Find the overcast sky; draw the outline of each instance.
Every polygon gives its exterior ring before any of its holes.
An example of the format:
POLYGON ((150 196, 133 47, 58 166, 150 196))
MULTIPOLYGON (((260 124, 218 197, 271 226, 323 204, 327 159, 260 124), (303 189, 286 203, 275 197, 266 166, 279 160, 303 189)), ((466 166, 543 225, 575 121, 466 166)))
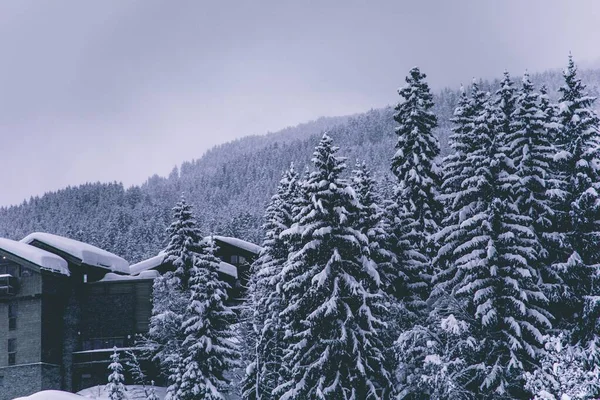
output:
POLYGON ((15 204, 32 195, 90 181, 123 181, 127 186, 141 183, 154 172, 165 176, 176 164, 199 157, 213 145, 251 134, 262 134, 326 115, 344 115, 394 103, 406 72, 419 64, 435 89, 458 86, 474 77, 498 77, 505 68, 516 74, 564 66, 569 49, 579 63, 600 60, 600 1, 586 1, 332 1, 155 1, 5 0, 0 3, 0 126, 2 159, 0 205, 15 204))

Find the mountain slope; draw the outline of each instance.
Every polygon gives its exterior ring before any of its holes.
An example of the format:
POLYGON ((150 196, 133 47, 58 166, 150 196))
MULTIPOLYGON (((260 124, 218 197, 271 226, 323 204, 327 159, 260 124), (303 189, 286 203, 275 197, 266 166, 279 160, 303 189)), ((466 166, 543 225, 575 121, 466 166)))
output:
MULTIPOLYGON (((247 137, 215 147, 196 160, 185 162, 167 177, 153 176, 141 185, 125 189, 120 183, 93 183, 67 188, 25 201, 20 205, 0 209, 0 236, 18 239, 33 231, 45 231, 68 236, 100 246, 116 253, 133 262, 155 255, 164 245, 166 228, 171 218, 171 208, 183 192, 190 203, 194 204, 201 228, 207 233, 217 233, 237 236, 258 243, 263 235, 260 228, 264 205, 271 195, 283 171, 292 161, 300 171, 308 164, 315 145, 323 131, 328 131, 351 167, 357 159, 367 161, 384 187, 389 187, 389 165, 396 139, 394 133, 393 108, 387 107, 348 117, 325 118, 262 136, 247 137)), ((459 94, 458 90, 445 89, 435 96, 435 111, 439 120, 438 136, 441 142, 443 155, 449 152, 447 141, 451 125, 450 119, 459 94)), ((550 71, 532 76, 536 86, 546 83, 552 94, 563 83, 560 71, 550 71)), ((581 76, 593 95, 600 94, 600 70, 581 71, 581 76)), ((492 91, 498 82, 483 82, 482 86, 492 91)))

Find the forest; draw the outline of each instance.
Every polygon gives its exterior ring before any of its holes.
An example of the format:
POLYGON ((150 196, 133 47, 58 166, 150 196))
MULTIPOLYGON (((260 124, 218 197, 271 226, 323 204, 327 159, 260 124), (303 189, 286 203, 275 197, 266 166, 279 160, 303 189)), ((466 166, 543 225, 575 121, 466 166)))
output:
MULTIPOLYGON (((266 205, 276 188, 282 172, 294 161, 297 171, 301 171, 309 164, 314 147, 324 131, 332 137, 352 164, 357 160, 367 162, 382 190, 389 191, 395 180, 389 165, 396 139, 393 106, 352 116, 324 118, 265 135, 250 136, 215 147, 196 160, 188 161, 177 167, 166 177, 153 176, 141 185, 126 188, 120 183, 88 183, 32 197, 18 205, 0 208, 0 236, 19 239, 35 231, 44 231, 70 237, 99 246, 117 254, 132 262, 137 262, 155 255, 167 245, 166 229, 170 223, 171 209, 183 192, 194 207, 199 226, 206 235, 210 233, 235 236, 258 244, 262 239, 263 213, 266 205)), ((453 112, 461 95, 458 87, 433 93, 434 103, 432 110, 439 121, 433 131, 441 144, 440 158, 452 151, 448 143, 451 133, 453 112)), ((532 74, 531 80, 537 87, 546 86, 551 99, 557 101, 562 80, 561 70, 532 74)), ((583 70, 578 72, 590 95, 597 96, 600 92, 600 70, 583 70)), ((499 87, 500 80, 478 81, 480 89, 493 92, 499 87)))
POLYGON ((202 212, 196 221, 194 207, 182 197, 173 210, 175 216, 166 231, 166 254, 176 269, 155 280, 151 326, 147 343, 166 375, 168 399, 218 399, 237 388, 243 399, 301 400, 306 399, 594 399, 600 394, 600 353, 598 349, 600 294, 597 284, 600 230, 600 120, 594 108, 595 100, 582 81, 570 56, 555 97, 545 85, 537 86, 526 72, 518 81, 505 72, 497 83, 487 86, 477 81, 459 91, 451 118, 442 122, 435 112, 435 99, 424 75, 417 66, 409 72, 395 108, 348 119, 347 125, 376 114, 389 117, 396 142, 390 145, 389 178, 380 179, 372 160, 360 160, 333 129, 316 140, 310 165, 291 164, 285 169, 263 213, 262 253, 252 266, 247 299, 241 310, 228 305, 225 284, 217 278, 218 264, 213 239, 202 239, 202 212), (439 128, 448 125, 447 149, 442 152, 439 128), (235 368, 243 370, 240 383, 227 373, 235 368))

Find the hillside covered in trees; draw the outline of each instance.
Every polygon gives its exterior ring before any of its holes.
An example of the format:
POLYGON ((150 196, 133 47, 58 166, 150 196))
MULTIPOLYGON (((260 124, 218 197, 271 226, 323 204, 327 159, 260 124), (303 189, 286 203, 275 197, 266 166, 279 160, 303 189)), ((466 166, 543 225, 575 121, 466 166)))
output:
MULTIPOLYGON (((343 150, 351 163, 358 159, 367 162, 384 192, 391 190, 392 180, 389 164, 395 142, 393 108, 387 107, 352 116, 324 118, 263 136, 251 136, 215 147, 196 160, 185 162, 167 177, 153 176, 141 185, 128 188, 119 183, 90 183, 75 187, 70 187, 26 200, 22 204, 0 209, 0 236, 18 239, 34 231, 44 231, 67 236, 101 246, 134 262, 154 255, 166 245, 166 232, 172 208, 183 192, 196 210, 200 228, 206 233, 216 233, 235 236, 259 243, 262 237, 261 225, 265 205, 275 189, 282 172, 294 161, 298 171, 302 171, 309 161, 315 144, 325 130, 343 150)), ((438 117, 438 127, 434 130, 440 141, 442 156, 449 154, 448 140, 451 130, 451 119, 459 97, 459 83, 456 88, 435 92, 433 112, 438 117)), ((550 96, 555 98, 563 79, 560 71, 549 71, 531 76, 536 87, 544 84, 549 88, 550 96)), ((580 71, 581 77, 591 95, 600 94, 600 70, 580 71)), ((499 82, 478 82, 482 90, 495 90, 499 82)))

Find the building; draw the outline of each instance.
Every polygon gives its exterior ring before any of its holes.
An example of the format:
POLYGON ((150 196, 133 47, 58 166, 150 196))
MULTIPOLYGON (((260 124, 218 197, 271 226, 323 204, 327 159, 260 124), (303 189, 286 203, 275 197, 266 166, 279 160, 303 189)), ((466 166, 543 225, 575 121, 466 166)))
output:
MULTIPOLYGON (((33 233, 19 242, 0 238, 0 400, 8 400, 42 390, 55 389, 75 392, 83 388, 106 382, 108 359, 115 346, 124 352, 133 346, 137 335, 147 333, 151 309, 152 280, 171 268, 163 253, 132 266, 123 258, 91 245, 55 235, 44 233, 33 233)), ((260 251, 260 247, 236 238, 214 236, 215 241, 219 249, 217 255, 221 258, 220 277, 229 283, 232 302, 240 302, 249 272, 249 266, 260 251)))

